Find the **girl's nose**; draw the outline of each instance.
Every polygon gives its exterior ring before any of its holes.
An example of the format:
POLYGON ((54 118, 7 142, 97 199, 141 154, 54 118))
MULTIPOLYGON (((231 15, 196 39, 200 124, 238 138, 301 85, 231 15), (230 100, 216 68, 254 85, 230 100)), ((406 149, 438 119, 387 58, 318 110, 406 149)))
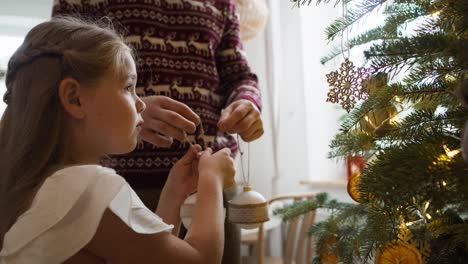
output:
POLYGON ((142 101, 140 97, 137 97, 136 105, 137 111, 138 113, 142 113, 146 108, 146 104, 142 101))

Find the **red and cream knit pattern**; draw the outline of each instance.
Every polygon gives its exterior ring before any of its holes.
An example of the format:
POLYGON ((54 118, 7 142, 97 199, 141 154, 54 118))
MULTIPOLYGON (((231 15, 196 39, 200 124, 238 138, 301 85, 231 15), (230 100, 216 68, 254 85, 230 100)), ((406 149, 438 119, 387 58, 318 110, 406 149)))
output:
MULTIPOLYGON (((54 1, 53 15, 78 15, 85 18, 91 17, 95 20, 105 16, 111 19, 115 27, 124 34, 126 42, 136 50, 137 56, 136 60, 138 73, 137 92, 140 96, 164 95, 185 103, 201 117, 204 129, 204 136, 199 132, 188 136, 189 141, 217 149, 228 147, 236 154, 237 150, 236 140, 231 135, 218 133, 217 124, 222 109, 234 101, 242 99, 250 100, 261 110, 261 98, 256 75, 252 73, 246 60, 239 34, 238 16, 235 11, 234 0, 59 0, 54 1)), ((189 146, 188 142, 174 142, 170 148, 159 148, 147 143, 140 143, 136 150, 126 155, 113 156, 102 163, 107 166, 112 167, 130 183, 133 188, 162 186, 172 165, 184 154, 189 146)))

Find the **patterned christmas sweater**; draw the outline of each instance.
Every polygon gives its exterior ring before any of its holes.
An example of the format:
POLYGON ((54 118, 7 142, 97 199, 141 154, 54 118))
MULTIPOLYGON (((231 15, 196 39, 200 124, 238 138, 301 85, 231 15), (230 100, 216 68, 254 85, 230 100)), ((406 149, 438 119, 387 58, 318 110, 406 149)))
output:
MULTIPOLYGON (((204 1, 190 0, 54 0, 53 15, 77 15, 81 17, 95 19, 106 16, 111 19, 115 27, 124 34, 126 42, 138 52, 136 61, 138 74, 137 92, 140 96, 161 95, 170 97, 186 104, 199 115, 203 123, 204 133, 200 133, 200 129, 193 135, 188 135, 188 140, 217 150, 224 147, 230 147, 233 153, 237 153, 237 143, 232 135, 219 133, 216 125, 219 119, 221 110, 234 101, 242 99, 250 100, 261 110, 261 98, 256 75, 252 73, 245 57, 239 35, 239 23, 233 0, 208 0, 204 1)), ((143 188, 162 187, 172 166, 188 149, 189 143, 175 141, 170 148, 160 148, 145 142, 140 143, 134 151, 126 155, 112 156, 104 161, 104 165, 113 168, 128 181, 133 188, 143 188)))

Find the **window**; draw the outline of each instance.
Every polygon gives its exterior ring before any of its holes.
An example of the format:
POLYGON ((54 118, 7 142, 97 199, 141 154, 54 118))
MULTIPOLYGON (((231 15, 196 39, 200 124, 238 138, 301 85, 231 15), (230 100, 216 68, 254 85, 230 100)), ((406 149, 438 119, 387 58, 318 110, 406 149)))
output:
MULTIPOLYGON (((5 72, 7 67, 7 64, 11 56, 14 52, 19 46, 22 43, 23 39, 22 37, 2 36, 0 36, 0 43, 2 43, 2 49, 0 49, 0 71, 5 72)), ((0 94, 2 98, 6 90, 5 82, 5 78, 3 77, 0 81, 0 94)), ((6 104, 1 99, 0 106, 0 116, 4 114, 3 113, 6 107, 6 104)))
MULTIPOLYGON (((36 25, 46 20, 50 17, 52 6, 52 0, 23 0, 19 1, 11 0, 2 0, 0 7, 0 41, 1 45, 0 54, 0 71, 6 71, 8 61, 15 50, 19 47, 28 31, 36 25)), ((6 89, 4 78, 0 78, 0 99, 3 99, 3 96, 6 89)), ((0 100, 0 116, 2 115, 6 107, 2 100, 0 100)))
MULTIPOLYGON (((330 150, 329 145, 331 141, 338 132, 341 124, 340 118, 347 112, 339 105, 326 102, 329 86, 325 75, 332 71, 337 71, 344 60, 341 54, 324 65, 320 65, 320 59, 330 54, 335 49, 341 47, 341 36, 336 37, 334 41, 330 43, 326 40, 325 30, 333 21, 342 17, 343 10, 341 4, 334 7, 333 3, 328 4, 304 6, 300 8, 301 24, 301 30, 298 39, 302 39, 302 69, 304 73, 304 81, 303 86, 306 103, 306 129, 309 136, 308 145, 308 155, 309 173, 306 179, 314 181, 326 181, 345 180, 345 167, 343 163, 328 159, 327 154, 330 150)), ((349 40, 358 35, 383 23, 385 18, 382 14, 383 10, 376 10, 361 20, 353 25, 348 35, 349 40)), ((370 45, 362 45, 352 49, 349 54, 345 51, 343 56, 348 56, 355 66, 360 67, 366 64, 362 52, 370 45)), ((346 45, 347 40, 346 33, 342 45, 346 45)))

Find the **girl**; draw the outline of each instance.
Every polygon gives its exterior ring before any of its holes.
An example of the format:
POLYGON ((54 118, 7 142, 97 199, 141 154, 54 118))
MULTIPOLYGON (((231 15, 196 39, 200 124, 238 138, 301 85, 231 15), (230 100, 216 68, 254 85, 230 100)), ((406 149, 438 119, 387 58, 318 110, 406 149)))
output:
MULTIPOLYGON (((109 29, 70 18, 58 18, 38 25, 29 32, 23 43, 9 61, 4 100, 8 105, 0 123, 0 224, 0 263, 205 263, 220 263, 223 247, 222 187, 225 180, 232 180, 234 176, 233 164, 228 148, 213 154, 211 149, 201 152, 201 146, 193 146, 174 166, 162 191, 160 203, 155 214, 148 210, 125 181, 112 170, 97 165, 102 155, 126 153, 134 149, 142 123, 141 114, 146 106, 135 93, 136 70, 131 51, 117 34, 109 29), (169 232, 179 225, 179 209, 185 198, 194 188, 198 189, 198 202, 194 210, 192 225, 183 241, 169 232)), ((137 161, 134 166, 145 166, 137 161)))

